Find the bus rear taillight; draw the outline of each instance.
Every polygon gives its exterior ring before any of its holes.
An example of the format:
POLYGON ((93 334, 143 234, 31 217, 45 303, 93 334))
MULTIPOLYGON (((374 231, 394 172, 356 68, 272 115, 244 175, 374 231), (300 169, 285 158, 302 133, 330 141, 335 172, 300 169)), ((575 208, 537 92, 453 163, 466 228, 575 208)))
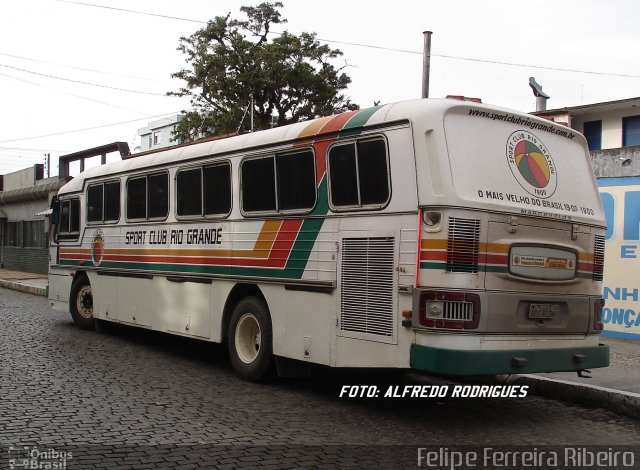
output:
POLYGON ((605 300, 601 298, 594 301, 594 313, 593 326, 594 330, 599 331, 603 330, 602 313, 603 308, 605 304, 605 300))
POLYGON ((475 329, 478 327, 480 318, 480 297, 476 294, 452 292, 431 291, 421 292, 420 300, 419 321, 422 326, 433 328, 452 329, 475 329))

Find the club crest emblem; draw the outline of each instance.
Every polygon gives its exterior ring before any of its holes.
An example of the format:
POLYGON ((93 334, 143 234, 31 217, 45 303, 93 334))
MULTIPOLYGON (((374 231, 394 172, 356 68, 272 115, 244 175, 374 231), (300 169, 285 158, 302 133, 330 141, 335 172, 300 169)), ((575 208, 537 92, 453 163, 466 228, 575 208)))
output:
POLYGON ((557 186, 557 176, 555 164, 549 152, 539 138, 528 131, 521 130, 513 133, 508 138, 506 151, 508 163, 513 175, 523 189, 533 196, 544 199, 554 194, 557 186))
POLYGON ((93 265, 97 267, 100 265, 104 255, 104 234, 101 229, 97 229, 95 232, 91 242, 91 257, 93 265))

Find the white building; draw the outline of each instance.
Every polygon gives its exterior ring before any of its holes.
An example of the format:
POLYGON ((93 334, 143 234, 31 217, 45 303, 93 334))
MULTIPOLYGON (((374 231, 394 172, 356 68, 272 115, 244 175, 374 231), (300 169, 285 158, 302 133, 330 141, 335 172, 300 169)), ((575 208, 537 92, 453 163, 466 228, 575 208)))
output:
POLYGON ((182 143, 173 140, 173 134, 175 131, 180 120, 185 116, 178 114, 149 123, 146 127, 137 130, 141 140, 140 151, 142 152, 175 145, 182 143))

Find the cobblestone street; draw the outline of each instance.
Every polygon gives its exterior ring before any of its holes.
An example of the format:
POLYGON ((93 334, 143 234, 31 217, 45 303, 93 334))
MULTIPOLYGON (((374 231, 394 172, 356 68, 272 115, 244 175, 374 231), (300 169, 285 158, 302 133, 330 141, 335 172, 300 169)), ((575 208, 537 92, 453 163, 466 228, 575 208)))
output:
POLYGON ((233 374, 224 347, 115 325, 98 332, 80 330, 73 325, 69 315, 49 309, 46 298, 0 289, 0 445, 3 453, 0 466, 7 467, 10 446, 15 455, 27 446, 72 453, 65 468, 274 468, 410 468, 416 465, 416 447, 468 445, 480 446, 519 445, 637 445, 640 422, 599 409, 590 409, 534 396, 518 399, 349 399, 337 397, 343 383, 386 384, 413 383, 406 374, 361 373, 322 370, 311 379, 283 379, 264 384, 244 383, 233 374))

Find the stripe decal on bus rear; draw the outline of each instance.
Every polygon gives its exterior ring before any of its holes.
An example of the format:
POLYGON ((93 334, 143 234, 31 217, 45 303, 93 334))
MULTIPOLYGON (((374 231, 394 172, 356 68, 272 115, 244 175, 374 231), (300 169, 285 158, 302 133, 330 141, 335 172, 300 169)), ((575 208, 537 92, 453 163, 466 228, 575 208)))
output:
MULTIPOLYGON (((509 259, 508 255, 509 251, 509 245, 505 244, 487 243, 480 243, 478 257, 478 271, 498 273, 508 273, 509 259)), ((420 262, 420 269, 435 270, 446 270, 447 264, 447 255, 448 239, 429 239, 421 241, 420 262)), ((594 253, 579 252, 578 256, 576 277, 580 278, 591 279, 593 274, 594 266, 594 253)))

